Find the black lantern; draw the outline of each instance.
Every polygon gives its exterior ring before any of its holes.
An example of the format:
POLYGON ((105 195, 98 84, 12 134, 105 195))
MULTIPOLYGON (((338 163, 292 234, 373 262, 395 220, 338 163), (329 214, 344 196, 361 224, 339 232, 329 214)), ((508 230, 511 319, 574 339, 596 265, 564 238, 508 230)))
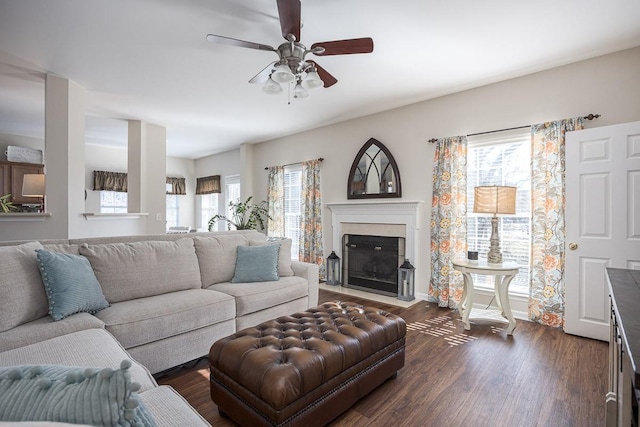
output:
POLYGON ((405 259, 404 263, 398 268, 398 299, 405 301, 411 301, 415 299, 415 287, 414 283, 415 277, 415 267, 411 265, 408 259, 405 259))
POLYGON ((326 284, 336 286, 341 284, 340 277, 341 273, 340 266, 340 259, 335 253, 333 250, 327 258, 326 263, 326 284))

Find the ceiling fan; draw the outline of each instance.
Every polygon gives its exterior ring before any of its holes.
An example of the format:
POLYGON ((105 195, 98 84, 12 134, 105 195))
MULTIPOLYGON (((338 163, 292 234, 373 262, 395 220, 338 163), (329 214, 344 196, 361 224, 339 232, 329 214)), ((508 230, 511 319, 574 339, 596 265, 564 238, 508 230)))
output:
POLYGON ((282 36, 287 40, 276 48, 266 45, 213 34, 207 34, 207 40, 211 42, 267 51, 274 51, 280 58, 269 65, 248 82, 256 84, 263 83, 263 90, 274 95, 283 91, 281 84, 295 83, 294 92, 294 98, 305 98, 309 95, 307 90, 323 87, 327 88, 337 83, 337 79, 314 61, 305 59, 307 54, 312 53, 317 56, 369 53, 373 52, 373 41, 370 37, 322 42, 312 44, 310 50, 300 43, 301 15, 301 0, 276 0, 281 28, 282 36))

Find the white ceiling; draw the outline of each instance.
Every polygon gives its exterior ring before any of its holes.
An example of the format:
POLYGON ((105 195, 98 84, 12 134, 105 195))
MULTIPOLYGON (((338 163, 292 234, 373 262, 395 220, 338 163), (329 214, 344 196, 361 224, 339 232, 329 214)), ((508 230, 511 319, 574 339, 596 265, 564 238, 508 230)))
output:
POLYGON ((549 0, 527 1, 501 0, 347 0, 302 0, 303 27, 300 40, 308 47, 315 42, 371 36, 374 41, 374 53, 312 58, 339 80, 335 86, 314 91, 308 99, 288 101, 288 94, 268 95, 247 81, 277 58, 274 53, 210 43, 205 38, 208 32, 278 47, 282 41, 275 0, 0 0, 0 133, 44 137, 44 72, 69 78, 86 89, 86 142, 126 145, 127 119, 139 119, 168 128, 167 155, 198 158, 237 147, 240 143, 253 143, 361 116, 640 45, 640 0, 549 0))

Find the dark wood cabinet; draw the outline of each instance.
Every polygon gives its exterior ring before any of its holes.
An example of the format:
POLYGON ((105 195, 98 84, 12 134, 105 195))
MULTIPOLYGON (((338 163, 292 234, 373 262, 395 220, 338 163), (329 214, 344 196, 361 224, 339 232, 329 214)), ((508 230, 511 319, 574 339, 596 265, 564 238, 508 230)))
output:
POLYGON ((638 404, 640 395, 638 391, 640 384, 640 315, 638 309, 640 305, 640 270, 631 270, 611 268, 607 268, 607 274, 611 303, 609 355, 609 381, 608 392, 605 399, 606 403, 606 427, 619 426, 638 426, 639 416, 638 404))
POLYGON ((23 178, 25 174, 44 174, 44 166, 40 164, 25 163, 0 161, 0 188, 2 192, 0 195, 11 194, 11 199, 15 205, 28 204, 39 204, 41 200, 37 197, 22 197, 23 178))

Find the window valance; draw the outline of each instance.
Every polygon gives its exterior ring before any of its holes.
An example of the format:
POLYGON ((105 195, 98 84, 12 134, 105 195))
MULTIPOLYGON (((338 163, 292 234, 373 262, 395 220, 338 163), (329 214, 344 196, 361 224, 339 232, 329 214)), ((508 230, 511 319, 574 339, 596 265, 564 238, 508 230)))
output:
POLYGON ((167 188, 166 194, 171 195, 186 195, 186 179, 177 177, 167 177, 166 182, 167 186, 171 184, 171 191, 168 186, 167 188))
POLYGON ((94 180, 93 191, 104 191, 127 192, 127 173, 103 171, 94 171, 93 175, 94 180))
POLYGON ((197 177, 196 190, 196 195, 200 195, 216 193, 221 193, 220 180, 220 175, 211 176, 198 178, 197 177))

